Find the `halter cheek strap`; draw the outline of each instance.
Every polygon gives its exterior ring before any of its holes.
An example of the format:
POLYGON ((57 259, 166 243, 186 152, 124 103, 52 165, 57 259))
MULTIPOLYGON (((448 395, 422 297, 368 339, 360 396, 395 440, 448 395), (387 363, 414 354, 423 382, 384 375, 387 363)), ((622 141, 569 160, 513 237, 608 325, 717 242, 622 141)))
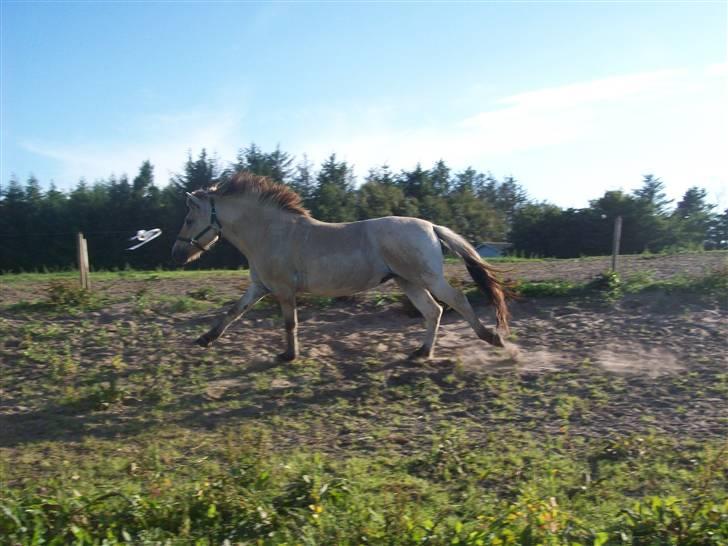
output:
POLYGON ((192 238, 177 237, 178 242, 179 241, 185 242, 194 246, 204 252, 210 249, 219 239, 222 233, 222 226, 217 216, 214 200, 210 197, 211 211, 210 223, 205 228, 192 238), (199 239, 210 230, 214 231, 216 236, 205 246, 204 246, 199 243, 199 239))

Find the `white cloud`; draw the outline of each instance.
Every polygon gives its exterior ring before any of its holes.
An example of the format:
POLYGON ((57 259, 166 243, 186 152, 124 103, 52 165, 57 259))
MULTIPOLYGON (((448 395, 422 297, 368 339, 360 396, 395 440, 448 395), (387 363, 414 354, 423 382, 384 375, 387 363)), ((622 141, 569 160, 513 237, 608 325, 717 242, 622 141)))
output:
POLYGON ((657 91, 672 83, 680 76, 681 72, 672 70, 659 71, 612 77, 522 93, 501 99, 499 103, 529 111, 548 110, 570 108, 580 105, 591 104, 622 99, 647 94, 653 95, 657 91))
POLYGON ((314 141, 307 140, 307 146, 313 156, 319 152, 342 151, 358 163, 361 157, 369 165, 369 158, 375 158, 374 164, 380 164, 383 157, 405 166, 417 161, 429 162, 444 157, 454 161, 481 162, 497 155, 509 154, 516 151, 567 143, 599 130, 597 123, 600 107, 638 100, 653 100, 658 95, 673 94, 687 85, 676 71, 660 71, 641 74, 622 76, 521 93, 496 100, 493 107, 444 126, 424 126, 401 129, 393 117, 388 120, 379 119, 379 124, 374 125, 368 115, 350 114, 347 122, 342 121, 340 112, 332 113, 330 117, 337 120, 323 126, 314 141))
POLYGON ((516 174, 536 198, 579 207, 611 187, 638 185, 642 174, 653 172, 664 179, 669 187, 680 192, 690 185, 706 186, 716 196, 728 183, 725 155, 727 136, 724 65, 715 65, 701 70, 666 70, 626 75, 525 92, 490 101, 491 107, 447 124, 400 128, 395 115, 376 118, 350 113, 344 122, 339 111, 335 115, 336 122, 318 124, 316 137, 299 141, 297 148, 308 153, 314 161, 319 161, 333 151, 357 166, 357 173, 362 174, 370 167, 387 163, 394 168, 411 168, 417 161, 427 166, 443 157, 454 168, 472 167, 491 170, 497 175, 516 174))
MULTIPOLYGON (((320 163, 332 152, 355 165, 360 177, 370 168, 387 162, 393 169, 410 168, 419 161, 427 167, 442 157, 455 169, 472 166, 499 176, 515 174, 534 197, 567 206, 581 206, 607 189, 635 186, 646 172, 662 177, 671 191, 679 193, 692 184, 704 186, 727 206, 728 169, 724 150, 728 148, 728 101, 726 97, 726 63, 695 70, 666 70, 618 76, 529 91, 484 101, 484 107, 446 122, 435 122, 426 110, 419 120, 402 122, 402 104, 338 104, 322 111, 303 104, 276 113, 283 121, 262 120, 257 124, 239 111, 222 108, 160 114, 130 121, 122 131, 135 136, 100 142, 24 142, 25 149, 60 162, 60 176, 73 183, 82 176, 92 179, 125 172, 133 176, 143 160, 152 160, 158 182, 164 184, 171 173, 180 171, 188 150, 196 154, 203 148, 225 160, 232 160, 239 147, 252 140, 264 146, 279 143, 284 150, 320 163)), ((445 111, 446 105, 433 104, 432 111, 445 111)), ((229 96, 223 104, 234 104, 229 96)))

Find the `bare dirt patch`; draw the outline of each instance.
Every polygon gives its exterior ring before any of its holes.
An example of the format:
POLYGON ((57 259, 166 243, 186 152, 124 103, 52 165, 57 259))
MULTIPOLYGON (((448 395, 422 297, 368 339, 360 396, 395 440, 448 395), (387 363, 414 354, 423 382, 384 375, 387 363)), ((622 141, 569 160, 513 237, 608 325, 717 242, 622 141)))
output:
MULTIPOLYGON (((13 310, 7 306, 42 295, 44 283, 9 283, 4 286, 0 322, 0 448, 16 449, 28 443, 50 441, 77 443, 88 437, 123 438, 169 426, 221 430, 252 423, 273 429, 277 446, 313 445, 328 450, 374 449, 389 442, 404 450, 429 430, 447 423, 458 423, 483 436, 494 427, 512 426, 538 434, 570 434, 588 437, 657 432, 697 438, 720 437, 728 434, 727 302, 660 291, 631 295, 610 303, 599 296, 527 299, 513 303, 513 347, 501 351, 479 341, 460 317, 449 311, 443 317, 436 360, 425 363, 410 363, 405 356, 418 345, 423 332, 422 320, 405 312, 401 303, 388 297, 393 287, 343 300, 304 300, 299 313, 302 361, 286 365, 274 362, 282 347, 283 327, 276 307, 266 304, 235 325, 212 349, 204 350, 190 344, 216 316, 220 302, 234 301, 246 284, 245 276, 239 278, 117 280, 95 283, 95 290, 110 302, 98 310, 64 314, 13 310), (170 306, 164 298, 185 296, 203 287, 212 289, 218 303, 202 302, 197 309, 170 306)), ((652 271, 656 278, 667 278, 675 273, 698 274, 725 264, 725 253, 649 258, 622 258, 622 265, 630 271, 652 271)), ((507 264, 514 278, 533 280, 560 278, 587 280, 606 268, 602 259, 507 264)), ((467 279, 463 266, 447 265, 450 277, 467 279)), ((490 309, 477 304, 477 311, 486 323, 494 323, 490 309)))

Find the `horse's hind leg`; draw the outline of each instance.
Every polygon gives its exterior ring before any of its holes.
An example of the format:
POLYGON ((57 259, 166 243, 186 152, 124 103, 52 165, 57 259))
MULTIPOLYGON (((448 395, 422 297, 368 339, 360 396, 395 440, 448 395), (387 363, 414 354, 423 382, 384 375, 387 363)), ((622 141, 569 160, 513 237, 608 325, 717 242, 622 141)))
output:
POLYGON ((400 277, 396 277, 396 281, 413 304, 424 317, 426 325, 426 332, 422 346, 410 355, 410 358, 431 358, 434 353, 434 347, 441 316, 442 312, 442 307, 438 304, 427 290, 409 281, 405 280, 400 277))
POLYGON ((485 327, 477 317, 470 303, 465 295, 459 290, 453 287, 442 277, 427 286, 430 292, 439 300, 456 310, 471 326, 479 338, 495 346, 502 347, 505 345, 503 340, 500 334, 485 327))

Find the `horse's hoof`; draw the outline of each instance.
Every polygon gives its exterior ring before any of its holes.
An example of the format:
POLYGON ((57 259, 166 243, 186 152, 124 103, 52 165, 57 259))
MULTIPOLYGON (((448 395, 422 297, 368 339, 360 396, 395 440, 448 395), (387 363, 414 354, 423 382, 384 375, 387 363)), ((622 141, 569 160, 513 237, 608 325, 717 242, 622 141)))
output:
POLYGON ((277 355, 276 359, 280 362, 290 362, 296 359, 296 354, 288 352, 284 352, 277 355))
POLYGON ((506 346, 505 341, 501 333, 497 332, 495 332, 493 336, 493 338, 492 342, 493 346, 502 348, 506 346))
POLYGON ((427 348, 427 347, 423 345, 409 355, 408 360, 424 360, 429 359, 433 356, 433 352, 431 348, 427 348))
POLYGON ((206 348, 211 344, 212 340, 207 336, 206 335, 202 335, 194 341, 194 345, 195 344, 201 347, 206 348))

